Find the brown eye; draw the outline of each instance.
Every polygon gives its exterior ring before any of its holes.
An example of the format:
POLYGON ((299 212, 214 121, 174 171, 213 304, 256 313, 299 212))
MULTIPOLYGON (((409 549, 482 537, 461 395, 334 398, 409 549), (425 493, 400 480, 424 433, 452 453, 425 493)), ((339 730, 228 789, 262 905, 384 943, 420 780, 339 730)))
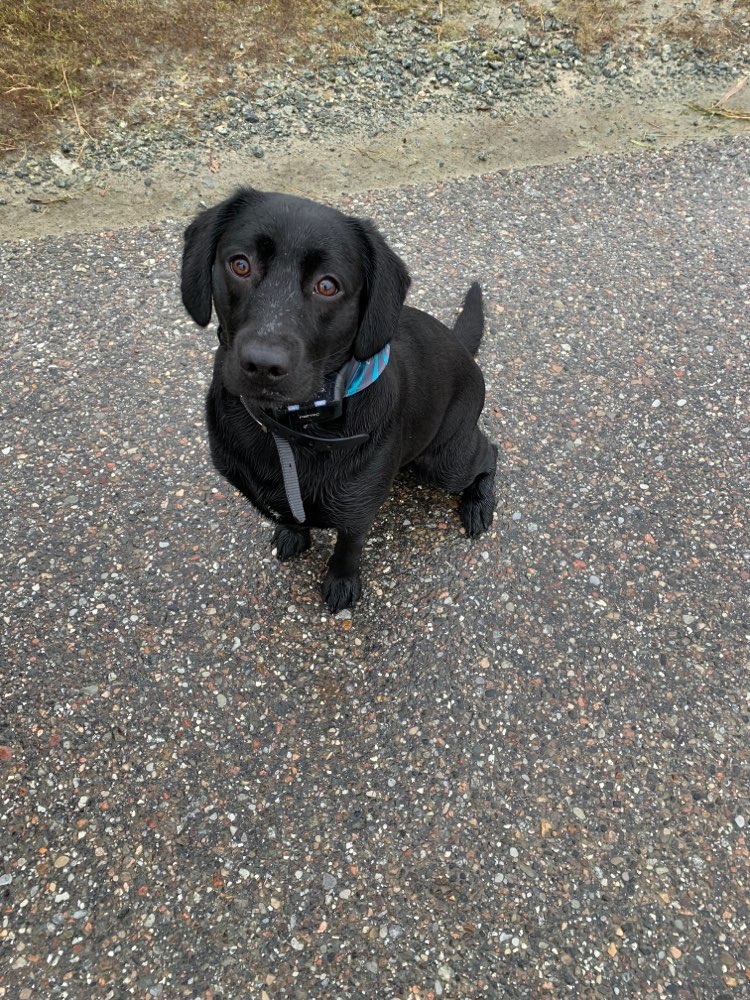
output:
POLYGON ((229 262, 229 266, 235 275, 243 278, 249 276, 251 272, 251 266, 249 260, 244 256, 239 255, 232 258, 229 262))
POLYGON ((339 286, 335 280, 329 276, 325 276, 317 281, 314 287, 315 292, 322 296, 330 298, 336 295, 340 290, 339 286))

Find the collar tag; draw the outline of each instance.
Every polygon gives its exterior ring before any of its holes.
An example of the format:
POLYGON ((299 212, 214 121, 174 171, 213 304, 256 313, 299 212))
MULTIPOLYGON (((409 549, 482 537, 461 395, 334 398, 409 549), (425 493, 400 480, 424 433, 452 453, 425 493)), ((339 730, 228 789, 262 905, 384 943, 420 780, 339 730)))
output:
POLYGON ((341 416, 343 409, 343 403, 341 399, 335 399, 331 401, 321 399, 308 404, 293 404, 287 407, 283 413, 294 426, 306 427, 325 421, 333 420, 341 416))

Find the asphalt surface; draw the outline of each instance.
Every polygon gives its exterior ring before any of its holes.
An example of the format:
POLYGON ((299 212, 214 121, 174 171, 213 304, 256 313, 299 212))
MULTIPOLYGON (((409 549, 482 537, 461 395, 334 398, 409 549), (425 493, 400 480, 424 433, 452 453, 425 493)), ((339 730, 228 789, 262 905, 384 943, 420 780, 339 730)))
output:
POLYGON ((3 245, 0 272, 0 460, 5 514, 2 550, 0 997, 223 998, 737 997, 750 995, 749 521, 750 137, 658 153, 644 152, 361 197, 343 207, 374 217, 413 269, 413 301, 450 320, 473 277, 485 286, 490 326, 480 355, 488 386, 484 424, 500 447, 496 529, 472 544, 461 534, 454 499, 403 480, 377 521, 364 558, 365 597, 351 616, 329 617, 317 589, 333 538, 321 532, 301 561, 280 566, 269 551, 270 530, 210 468, 201 411, 215 339, 185 317, 176 290, 182 224, 3 245))

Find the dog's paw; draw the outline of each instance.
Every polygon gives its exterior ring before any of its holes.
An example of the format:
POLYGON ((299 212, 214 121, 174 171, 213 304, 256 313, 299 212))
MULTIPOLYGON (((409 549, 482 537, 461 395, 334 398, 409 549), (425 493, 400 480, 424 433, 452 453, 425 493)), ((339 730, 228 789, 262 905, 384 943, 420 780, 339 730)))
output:
POLYGON ((325 575, 322 586, 322 594, 330 612, 334 614, 346 608, 353 608, 361 595, 362 589, 361 580, 358 574, 349 576, 338 576, 329 570, 325 575))
POLYGON ((468 536, 474 538, 480 535, 491 526, 496 503, 494 493, 494 474, 486 473, 478 476, 472 484, 463 491, 459 507, 460 518, 468 536))
POLYGON ((310 532, 308 528, 280 525, 273 532, 272 543, 276 548, 276 556, 279 561, 286 561, 300 555, 310 547, 310 532))

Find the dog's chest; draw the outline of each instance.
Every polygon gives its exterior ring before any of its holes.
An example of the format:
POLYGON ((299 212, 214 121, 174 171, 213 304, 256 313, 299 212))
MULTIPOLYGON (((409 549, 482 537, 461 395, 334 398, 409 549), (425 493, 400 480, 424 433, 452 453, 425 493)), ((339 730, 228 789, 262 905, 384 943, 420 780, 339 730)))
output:
MULTIPOLYGON (((337 501, 338 495, 346 491, 347 483, 328 455, 298 447, 293 449, 296 478, 305 514, 305 524, 311 527, 336 527, 339 522, 340 505, 337 501)), ((257 453, 243 463, 242 475, 248 487, 243 490, 260 512, 274 520, 285 523, 295 523, 296 519, 292 510, 292 504, 283 478, 280 455, 270 441, 271 447, 264 447, 262 461, 257 453)))

